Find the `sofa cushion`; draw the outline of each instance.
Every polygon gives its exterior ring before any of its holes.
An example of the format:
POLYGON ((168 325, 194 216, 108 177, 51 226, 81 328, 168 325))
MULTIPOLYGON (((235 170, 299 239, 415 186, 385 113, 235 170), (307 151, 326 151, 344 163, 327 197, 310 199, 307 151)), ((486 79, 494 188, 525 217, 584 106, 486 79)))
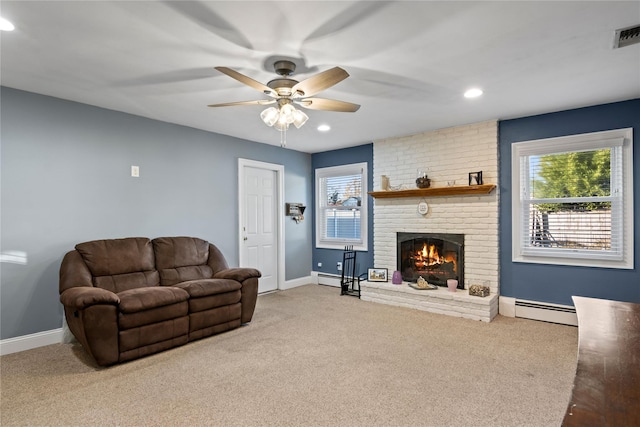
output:
POLYGON ((181 282, 199 279, 212 278, 213 272, 207 264, 209 256, 209 243, 201 239, 190 237, 160 237, 152 241, 155 254, 156 267, 159 272, 161 285, 170 286, 181 282))
POLYGON ((192 298, 196 298, 214 295, 233 291, 241 289, 242 285, 237 281, 225 279, 204 279, 200 280, 192 280, 176 284, 175 287, 176 287, 186 290, 192 298))
POLYGON ((188 301, 182 301, 180 302, 155 308, 132 313, 118 313, 118 323, 120 331, 160 322, 177 318, 187 316, 189 308, 188 301))
POLYGON ((218 307, 239 303, 241 300, 241 289, 242 285, 236 281, 224 279, 204 279, 202 280, 194 280, 176 284, 175 286, 185 290, 190 294, 189 305, 189 312, 192 313, 208 310, 218 307))
POLYGON ((200 265, 206 265, 209 255, 209 243, 202 239, 190 237, 162 237, 152 240, 158 269, 174 268, 187 266, 200 265))
POLYGON ((106 240, 97 240, 78 244, 75 248, 81 255, 87 266, 91 272, 92 276, 105 276, 147 271, 155 270, 153 248, 151 242, 148 238, 139 238, 110 239, 106 240))
POLYGON ((145 287, 158 286, 160 281, 158 272, 154 270, 155 271, 148 271, 104 276, 94 277, 92 281, 94 286, 100 288, 108 290, 115 293, 118 293, 132 289, 145 287))
POLYGON ((207 279, 212 277, 212 271, 210 267, 206 265, 200 265, 196 266, 189 266, 159 270, 160 280, 160 284, 164 286, 173 286, 182 282, 203 279, 207 279))
POLYGON ((120 299, 119 311, 123 313, 133 313, 177 303, 188 300, 189 295, 185 290, 174 287, 147 287, 145 288, 140 288, 124 291, 117 294, 120 299))

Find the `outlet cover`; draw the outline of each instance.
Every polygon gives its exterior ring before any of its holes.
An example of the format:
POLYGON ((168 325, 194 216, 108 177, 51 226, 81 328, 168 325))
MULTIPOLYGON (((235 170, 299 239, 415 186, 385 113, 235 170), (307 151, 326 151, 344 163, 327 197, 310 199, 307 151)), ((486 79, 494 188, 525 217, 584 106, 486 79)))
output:
POLYGON ((132 165, 131 168, 131 176, 134 177, 139 177, 140 175, 139 176, 140 171, 139 170, 139 166, 136 166, 132 165))

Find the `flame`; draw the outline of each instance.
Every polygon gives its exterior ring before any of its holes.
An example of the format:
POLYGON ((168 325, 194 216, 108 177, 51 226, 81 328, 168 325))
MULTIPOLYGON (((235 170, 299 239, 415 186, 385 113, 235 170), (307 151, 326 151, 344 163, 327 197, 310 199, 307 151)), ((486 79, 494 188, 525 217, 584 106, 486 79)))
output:
POLYGON ((439 264, 443 264, 446 262, 454 262, 454 271, 457 270, 456 261, 455 256, 449 255, 445 257, 440 255, 436 246, 432 244, 429 245, 425 242, 423 245, 422 249, 418 250, 416 254, 415 261, 415 266, 418 268, 422 268, 439 264))
POLYGON ((422 249, 418 251, 416 259, 416 266, 421 267, 437 264, 441 264, 444 260, 439 254, 437 249, 435 245, 428 245, 424 242, 422 249))

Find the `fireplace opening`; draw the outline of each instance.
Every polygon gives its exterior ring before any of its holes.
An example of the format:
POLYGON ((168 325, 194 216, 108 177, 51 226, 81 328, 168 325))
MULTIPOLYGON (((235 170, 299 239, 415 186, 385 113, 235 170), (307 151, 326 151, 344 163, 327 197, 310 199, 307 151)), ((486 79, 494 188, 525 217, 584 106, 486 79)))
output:
POLYGON ((447 279, 458 279, 458 289, 464 289, 464 234, 420 233, 410 233, 398 232, 397 237, 397 266, 404 281, 415 282, 422 276, 429 283, 440 286, 447 286, 447 279))

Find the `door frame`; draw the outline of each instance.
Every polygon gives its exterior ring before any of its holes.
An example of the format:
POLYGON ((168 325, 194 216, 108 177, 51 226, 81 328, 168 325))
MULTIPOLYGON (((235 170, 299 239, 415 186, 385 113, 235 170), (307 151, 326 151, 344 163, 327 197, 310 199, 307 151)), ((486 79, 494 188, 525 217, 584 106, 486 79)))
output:
POLYGON ((238 158, 238 248, 239 252, 238 257, 240 267, 246 267, 243 255, 243 226, 245 190, 244 186, 245 174, 245 168, 249 167, 253 168, 269 170, 275 172, 276 178, 276 202, 274 205, 274 214, 277 219, 276 224, 277 265, 276 268, 278 278, 277 281, 277 290, 282 289, 285 281, 285 261, 284 252, 285 248, 284 239, 284 166, 282 165, 252 160, 248 159, 238 158))

